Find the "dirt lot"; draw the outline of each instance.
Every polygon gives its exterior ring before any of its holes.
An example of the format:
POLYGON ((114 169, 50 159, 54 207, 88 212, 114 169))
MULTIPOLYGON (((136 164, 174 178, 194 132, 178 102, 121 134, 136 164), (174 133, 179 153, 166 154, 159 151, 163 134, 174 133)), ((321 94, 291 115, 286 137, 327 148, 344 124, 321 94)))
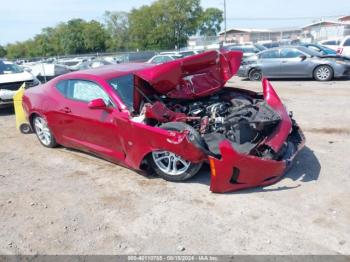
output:
MULTIPOLYGON (((15 128, 13 110, 0 110, 0 254, 167 254, 350 254, 350 81, 319 83, 311 81, 274 81, 273 84, 305 132, 308 146, 298 155, 294 166, 279 183, 271 186, 227 194, 214 194, 209 191, 209 172, 207 166, 193 179, 187 183, 170 183, 158 178, 148 178, 90 155, 62 148, 48 149, 41 146, 34 135, 21 135, 15 128)), ((234 86, 261 90, 261 84, 257 82, 242 81, 237 77, 230 82, 234 86)))

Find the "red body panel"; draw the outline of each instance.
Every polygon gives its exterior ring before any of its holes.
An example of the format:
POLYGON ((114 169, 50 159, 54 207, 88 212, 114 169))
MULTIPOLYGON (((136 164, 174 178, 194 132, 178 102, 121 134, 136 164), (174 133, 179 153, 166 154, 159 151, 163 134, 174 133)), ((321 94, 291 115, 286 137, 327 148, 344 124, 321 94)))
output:
POLYGON ((230 52, 220 53, 216 51, 211 51, 200 54, 172 61, 165 64, 142 70, 140 70, 134 74, 143 79, 149 83, 159 92, 166 95, 171 98, 184 99, 192 99, 209 95, 224 87, 225 83, 238 71, 242 57, 242 52, 230 52))
MULTIPOLYGON (((220 144, 222 159, 210 157, 188 140, 187 131, 182 133, 165 130, 134 121, 123 102, 108 83, 109 79, 131 73, 147 82, 158 92, 173 98, 181 98, 192 99, 210 94, 224 87, 225 83, 235 74, 239 67, 242 54, 237 52, 221 53, 213 51, 157 66, 144 64, 136 64, 116 66, 109 66, 99 69, 77 72, 61 76, 44 85, 26 90, 23 100, 23 105, 29 119, 34 114, 40 115, 46 119, 51 130, 58 143, 68 147, 77 148, 103 157, 133 169, 139 169, 144 158, 151 152, 157 150, 167 150, 181 156, 185 159, 195 163, 210 160, 212 169, 211 188, 212 192, 223 192, 232 191, 253 186, 270 184, 276 181, 283 173, 291 159, 280 161, 267 160, 252 156, 237 153, 227 140, 220 144), (86 102, 67 99, 55 88, 58 82, 71 79, 81 79, 94 82, 104 89, 116 107, 107 109, 91 109, 86 102), (230 182, 234 168, 238 168, 240 172, 238 179, 234 184, 230 182)), ((276 93, 268 81, 264 79, 263 86, 265 100, 280 116, 282 120, 275 132, 262 143, 277 152, 288 138, 292 129, 292 122, 276 93)), ((169 111, 160 104, 154 103, 146 114, 152 114, 161 122, 166 122, 164 115, 169 113, 170 121, 181 121, 186 115, 169 111)), ((305 141, 301 141, 300 149, 305 141)))
POLYGON ((221 193, 230 192, 253 187, 270 185, 280 180, 299 151, 303 148, 305 141, 302 133, 299 134, 303 139, 294 154, 287 159, 279 161, 263 159, 253 156, 241 154, 235 151, 229 142, 225 141, 220 144, 220 149, 222 156, 220 160, 209 156, 211 167, 211 179, 210 190, 215 193, 221 193), (236 175, 238 179, 234 181, 231 181, 235 169, 238 170, 236 175))

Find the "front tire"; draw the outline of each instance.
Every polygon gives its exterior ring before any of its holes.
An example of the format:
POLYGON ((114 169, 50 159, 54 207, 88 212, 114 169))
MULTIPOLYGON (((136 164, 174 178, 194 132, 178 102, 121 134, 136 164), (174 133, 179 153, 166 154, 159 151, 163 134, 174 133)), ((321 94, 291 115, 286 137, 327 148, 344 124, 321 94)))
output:
POLYGON ((201 167, 203 163, 193 163, 184 159, 181 157, 171 152, 167 151, 153 151, 149 157, 149 162, 155 173, 167 181, 178 182, 187 180, 197 174, 201 167))
MULTIPOLYGON (((203 163, 193 163, 184 159, 180 156, 177 155, 172 152, 159 150, 161 151, 153 151, 149 156, 148 161, 155 172, 159 176, 168 181, 177 182, 184 181, 192 177, 197 174, 201 167, 203 163)), ((180 132, 185 130, 189 131, 189 139, 198 146, 203 146, 203 142, 200 136, 196 130, 190 126, 184 123, 180 122, 170 122, 162 125, 159 127, 167 130, 180 132)))
POLYGON ((35 116, 33 120, 33 124, 34 130, 41 144, 45 146, 45 147, 52 148, 57 146, 57 144, 55 139, 51 131, 48 126, 46 121, 43 117, 39 116, 35 116))
POLYGON ((332 67, 331 67, 327 65, 320 65, 322 66, 318 66, 314 71, 314 79, 318 81, 329 81, 333 79, 334 72, 333 71, 332 67))

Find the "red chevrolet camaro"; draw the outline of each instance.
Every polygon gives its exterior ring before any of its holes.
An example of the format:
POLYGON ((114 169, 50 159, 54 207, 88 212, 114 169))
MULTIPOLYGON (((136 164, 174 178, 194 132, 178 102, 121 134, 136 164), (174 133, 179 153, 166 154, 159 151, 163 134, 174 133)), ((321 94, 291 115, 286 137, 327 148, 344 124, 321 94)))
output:
POLYGON ((114 65, 62 75, 43 85, 26 90, 23 100, 23 105, 29 121, 39 140, 45 147, 54 147, 58 144, 68 147, 86 151, 135 170, 150 169, 163 178, 170 181, 184 181, 195 175, 204 163, 209 163, 211 171, 211 183, 210 188, 212 192, 228 192, 250 187, 269 185, 279 180, 291 163, 298 151, 303 147, 305 139, 299 127, 285 108, 268 80, 263 80, 263 93, 258 93, 241 89, 225 87, 226 82, 237 72, 242 56, 241 52, 224 52, 211 51, 159 65, 138 63, 114 65))

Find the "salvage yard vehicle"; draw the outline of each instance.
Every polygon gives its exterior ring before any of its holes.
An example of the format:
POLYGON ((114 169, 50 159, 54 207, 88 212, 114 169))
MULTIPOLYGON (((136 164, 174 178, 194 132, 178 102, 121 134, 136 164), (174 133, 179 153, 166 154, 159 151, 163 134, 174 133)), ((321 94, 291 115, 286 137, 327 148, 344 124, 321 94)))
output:
POLYGON ((147 63, 156 64, 160 64, 164 63, 178 59, 182 58, 182 56, 181 55, 171 54, 162 54, 160 55, 156 55, 151 58, 147 61, 147 63))
POLYGON ((40 82, 34 75, 29 72, 25 71, 24 69, 17 65, 11 62, 7 61, 0 61, 0 108, 10 106, 13 104, 13 96, 17 92, 24 83, 26 88, 32 87, 40 84, 40 82))
POLYGON ((304 46, 300 46, 296 47, 286 47, 269 49, 261 52, 254 58, 243 61, 238 73, 239 76, 243 77, 247 77, 251 80, 260 80, 264 77, 269 78, 312 78, 318 81, 329 81, 335 78, 350 76, 350 62, 349 58, 335 55, 323 55, 304 46))
POLYGON ((339 46, 337 50, 337 53, 340 55, 346 56, 350 57, 350 36, 345 37, 342 41, 341 41, 339 46))
POLYGON ((294 157, 303 146, 305 140, 301 130, 286 109, 268 80, 263 80, 263 93, 258 93, 242 89, 226 87, 226 83, 238 70, 242 57, 242 52, 226 52, 211 51, 158 65, 143 63, 121 64, 72 73, 61 76, 41 86, 26 90, 23 100, 23 105, 28 119, 40 142, 46 147, 52 148, 58 144, 92 153, 109 160, 135 170, 152 170, 161 177, 170 181, 183 181, 191 178, 199 171, 203 163, 209 163, 211 171, 211 183, 210 188, 212 192, 227 192, 252 187, 269 185, 278 181, 290 166, 294 157))
POLYGON ((35 62, 31 62, 33 63, 27 63, 22 65, 22 68, 23 67, 32 74, 38 79, 42 82, 46 82, 60 75, 71 72, 71 71, 67 66, 53 63, 35 62))

